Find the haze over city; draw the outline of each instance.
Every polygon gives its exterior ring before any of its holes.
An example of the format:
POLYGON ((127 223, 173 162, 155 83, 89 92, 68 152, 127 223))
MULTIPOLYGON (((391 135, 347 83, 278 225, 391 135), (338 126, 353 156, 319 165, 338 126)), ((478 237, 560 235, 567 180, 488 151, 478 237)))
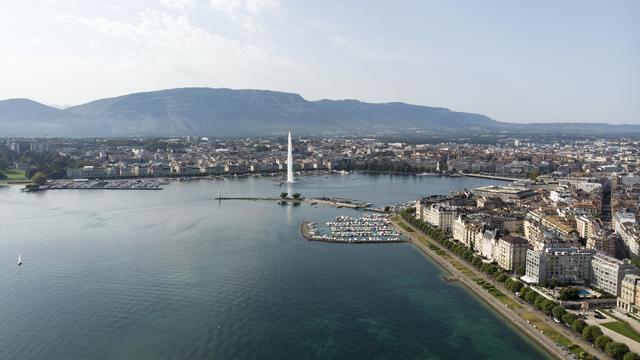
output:
POLYGON ((117 96, 133 92, 192 86, 262 89, 295 92, 310 100, 352 98, 372 102, 404 102, 483 114, 496 120, 510 122, 575 122, 640 123, 640 80, 639 3, 635 1, 539 1, 525 4, 502 1, 437 2, 433 1, 371 2, 256 0, 211 0, 109 1, 42 0, 5 2, 0 17, 0 46, 3 55, 0 59, 0 99, 24 97, 54 106, 76 105, 103 97, 117 96))
POLYGON ((370 1, 250 0, 6 0, 0 14, 0 359, 54 359, 415 360, 419 359, 562 360, 640 360, 640 1, 374 0, 370 1))

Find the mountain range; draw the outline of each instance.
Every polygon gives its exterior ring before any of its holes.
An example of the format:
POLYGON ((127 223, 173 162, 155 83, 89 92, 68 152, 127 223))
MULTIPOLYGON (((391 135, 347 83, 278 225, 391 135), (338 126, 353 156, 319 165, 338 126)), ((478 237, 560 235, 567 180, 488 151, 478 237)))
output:
POLYGON ((289 130, 305 135, 374 135, 435 134, 464 135, 490 134, 500 132, 534 133, 629 134, 640 134, 640 125, 625 125, 561 123, 520 124, 495 121, 485 115, 452 111, 445 108, 414 105, 399 102, 383 103, 368 103, 355 100, 330 100, 308 101, 298 94, 263 90, 236 90, 221 88, 179 88, 137 93, 111 98, 97 100, 84 104, 61 109, 49 106, 27 99, 12 99, 0 101, 0 136, 55 136, 78 137, 153 136, 195 135, 228 136, 281 135, 289 130))

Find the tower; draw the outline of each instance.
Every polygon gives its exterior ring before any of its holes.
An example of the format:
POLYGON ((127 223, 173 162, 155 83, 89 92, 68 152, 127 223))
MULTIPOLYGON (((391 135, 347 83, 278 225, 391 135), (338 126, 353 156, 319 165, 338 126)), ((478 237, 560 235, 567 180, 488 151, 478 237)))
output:
POLYGON ((288 135, 288 143, 287 164, 287 183, 294 183, 293 164, 292 145, 291 132, 289 132, 288 135))

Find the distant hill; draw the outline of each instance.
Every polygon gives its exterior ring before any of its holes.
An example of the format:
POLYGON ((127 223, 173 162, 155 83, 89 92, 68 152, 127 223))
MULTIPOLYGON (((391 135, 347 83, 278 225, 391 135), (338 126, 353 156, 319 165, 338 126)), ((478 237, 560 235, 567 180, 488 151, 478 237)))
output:
MULTIPOLYGON (((452 134, 477 134, 504 131, 545 131, 556 128, 555 124, 534 124, 530 125, 502 123, 480 114, 457 112, 444 108, 413 105, 398 102, 375 104, 352 100, 331 100, 309 101, 297 94, 262 90, 241 90, 202 88, 181 88, 139 93, 98 100, 61 110, 26 99, 15 99, 0 101, 0 136, 40 136, 47 134, 54 136, 162 136, 185 135, 234 136, 280 135, 289 130, 308 135, 344 135, 349 134, 368 135, 396 135, 406 133, 452 134)), ((590 127, 573 124, 558 124, 564 131, 583 130, 590 127)), ((600 124, 597 131, 610 131, 618 128, 600 124)), ((632 125, 622 130, 640 132, 640 126, 632 125)))
POLYGON ((39 103, 29 99, 10 99, 0 101, 0 136, 88 136, 96 134, 100 134, 107 130, 105 127, 91 121, 75 115, 69 112, 39 103))
POLYGON ((162 135, 167 134, 205 134, 238 135, 280 134, 289 129, 297 132, 310 133, 390 131, 399 127, 417 127, 422 128, 466 126, 490 126, 498 123, 485 116, 454 112, 447 109, 410 105, 402 103, 371 104, 353 100, 334 101, 330 100, 308 101, 297 94, 271 91, 198 88, 183 88, 133 94, 95 101, 66 109, 70 113, 109 124, 113 135, 138 134, 162 135))

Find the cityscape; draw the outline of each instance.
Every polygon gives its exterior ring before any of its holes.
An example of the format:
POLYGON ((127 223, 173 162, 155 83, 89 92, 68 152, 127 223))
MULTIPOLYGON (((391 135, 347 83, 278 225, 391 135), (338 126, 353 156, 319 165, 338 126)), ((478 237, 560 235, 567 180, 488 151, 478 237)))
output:
POLYGON ((129 1, 9 0, 0 10, 0 80, 0 359, 424 360, 430 359, 551 360, 640 360, 640 27, 640 2, 632 0, 570 2, 432 1, 152 0, 129 1))

